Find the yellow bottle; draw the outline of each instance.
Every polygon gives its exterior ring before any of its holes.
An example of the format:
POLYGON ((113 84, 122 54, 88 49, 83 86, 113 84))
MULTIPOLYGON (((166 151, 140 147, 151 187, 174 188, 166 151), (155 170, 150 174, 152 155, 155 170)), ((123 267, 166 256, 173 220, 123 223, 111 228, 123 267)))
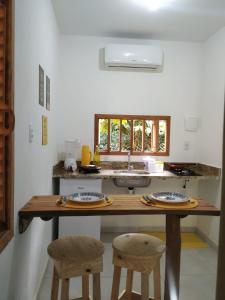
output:
POLYGON ((93 158, 93 164, 97 166, 101 165, 100 164, 100 157, 99 148, 100 147, 96 146, 93 158))
POLYGON ((82 148, 82 153, 81 164, 82 166, 89 165, 91 161, 91 153, 90 149, 88 145, 83 145, 82 148))

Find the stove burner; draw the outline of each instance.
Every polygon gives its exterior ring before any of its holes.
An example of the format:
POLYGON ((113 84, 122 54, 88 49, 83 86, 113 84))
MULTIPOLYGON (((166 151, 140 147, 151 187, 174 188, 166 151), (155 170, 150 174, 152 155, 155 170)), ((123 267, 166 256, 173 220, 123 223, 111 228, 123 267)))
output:
POLYGON ((178 168, 176 169, 172 169, 169 171, 178 176, 201 176, 201 174, 196 173, 196 172, 186 168, 178 168))

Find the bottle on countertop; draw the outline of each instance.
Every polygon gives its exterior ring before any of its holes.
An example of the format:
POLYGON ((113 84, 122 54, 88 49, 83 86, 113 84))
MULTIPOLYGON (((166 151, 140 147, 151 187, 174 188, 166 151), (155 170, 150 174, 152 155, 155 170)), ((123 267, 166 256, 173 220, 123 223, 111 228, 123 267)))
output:
POLYGON ((99 147, 100 146, 96 145, 94 154, 93 159, 93 164, 97 166, 100 166, 100 158, 99 147))
POLYGON ((92 155, 89 145, 82 145, 81 163, 81 166, 85 166, 90 164, 92 156, 92 155))

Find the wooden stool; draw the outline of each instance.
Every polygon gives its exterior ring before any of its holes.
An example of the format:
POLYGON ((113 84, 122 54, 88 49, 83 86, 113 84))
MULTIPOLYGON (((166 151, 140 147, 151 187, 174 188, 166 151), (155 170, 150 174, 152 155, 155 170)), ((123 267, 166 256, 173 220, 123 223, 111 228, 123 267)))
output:
POLYGON ((118 236, 113 241, 113 258, 114 270, 111 300, 137 300, 139 299, 144 300, 153 299, 149 297, 149 275, 153 270, 154 290, 154 300, 161 300, 160 275, 160 259, 165 249, 165 244, 159 239, 146 234, 131 233, 118 236), (132 291, 133 275, 133 271, 141 272, 141 295, 132 291), (127 269, 126 288, 119 297, 119 290, 121 271, 122 267, 127 269))
POLYGON ((61 300, 69 300, 69 279, 78 276, 82 276, 82 296, 79 300, 89 300, 89 274, 93 274, 93 300, 101 300, 100 285, 100 273, 103 268, 103 259, 104 247, 103 243, 89 236, 69 236, 67 237, 63 237, 52 242, 48 247, 48 254, 53 259, 54 265, 54 269, 51 294, 51 300, 57 300, 58 298, 59 279, 62 279, 61 292, 61 300))

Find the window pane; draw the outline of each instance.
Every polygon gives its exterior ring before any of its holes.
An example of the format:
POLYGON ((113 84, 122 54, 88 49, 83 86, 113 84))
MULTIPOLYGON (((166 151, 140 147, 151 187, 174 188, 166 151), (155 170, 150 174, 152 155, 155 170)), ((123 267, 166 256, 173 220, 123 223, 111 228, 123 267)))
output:
POLYGON ((99 150, 102 151, 107 151, 108 149, 108 119, 99 119, 99 129, 98 136, 99 150))
POLYGON ((122 152, 126 152, 131 150, 131 120, 122 120, 121 129, 121 150, 122 152))
POLYGON ((159 144, 158 151, 161 152, 165 152, 166 150, 166 121, 164 120, 160 120, 159 123, 159 144))
POLYGON ((110 122, 110 150, 113 151, 119 151, 120 149, 120 120, 118 119, 111 119, 110 122))
POLYGON ((143 120, 134 120, 133 123, 133 149, 135 152, 142 151, 143 137, 143 120))
POLYGON ((145 137, 144 144, 144 151, 146 152, 150 152, 152 148, 152 129, 153 121, 149 120, 146 120, 145 123, 145 134, 144 139, 145 137))

